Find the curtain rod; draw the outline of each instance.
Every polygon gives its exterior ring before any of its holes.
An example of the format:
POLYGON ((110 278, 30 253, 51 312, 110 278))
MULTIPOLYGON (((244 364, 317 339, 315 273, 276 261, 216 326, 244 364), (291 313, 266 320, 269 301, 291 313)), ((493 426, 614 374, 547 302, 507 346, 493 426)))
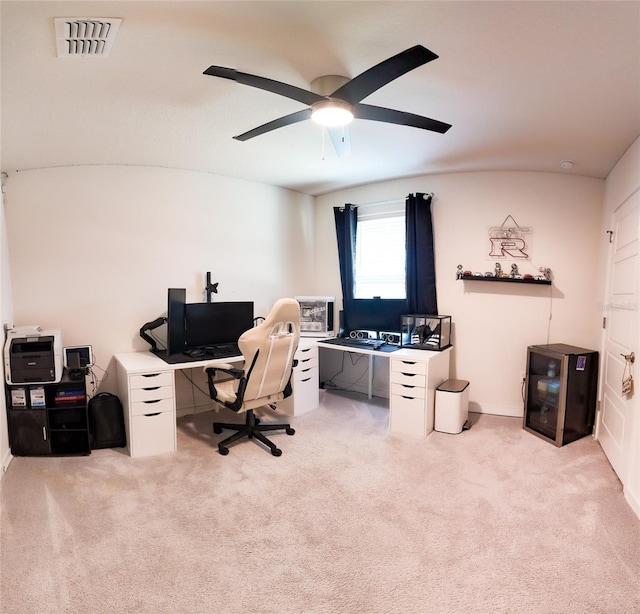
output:
MULTIPOLYGON (((401 198, 396 198, 379 201, 361 204, 356 206, 364 207, 391 204, 399 202, 406 202, 406 196, 401 198)), ((425 194, 425 196, 429 196, 433 199, 435 195, 431 192, 425 194)))

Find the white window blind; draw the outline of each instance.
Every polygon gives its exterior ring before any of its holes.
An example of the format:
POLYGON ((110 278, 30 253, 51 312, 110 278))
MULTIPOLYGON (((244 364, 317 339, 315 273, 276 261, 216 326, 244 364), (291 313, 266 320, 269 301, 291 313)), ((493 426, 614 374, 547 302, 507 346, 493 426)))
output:
POLYGON ((355 270, 355 281, 354 294, 355 298, 370 298, 376 296, 383 298, 406 298, 406 275, 405 271, 406 253, 405 209, 404 200, 377 205, 364 205, 358 207, 358 219, 356 239, 355 270))

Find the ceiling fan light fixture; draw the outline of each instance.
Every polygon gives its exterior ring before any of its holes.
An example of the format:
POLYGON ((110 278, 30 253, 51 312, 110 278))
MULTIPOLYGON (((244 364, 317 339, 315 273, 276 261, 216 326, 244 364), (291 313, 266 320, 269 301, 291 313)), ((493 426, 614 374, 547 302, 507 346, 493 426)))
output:
POLYGON ((341 127, 347 125, 354 119, 353 108, 350 104, 339 100, 327 100, 315 103, 311 107, 311 119, 316 123, 324 127, 341 127))

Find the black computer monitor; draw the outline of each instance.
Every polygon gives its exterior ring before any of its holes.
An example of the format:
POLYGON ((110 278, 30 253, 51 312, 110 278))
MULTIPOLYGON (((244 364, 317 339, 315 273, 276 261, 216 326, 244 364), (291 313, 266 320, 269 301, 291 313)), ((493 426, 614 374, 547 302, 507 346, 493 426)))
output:
POLYGON ((358 330, 396 332, 401 331, 401 316, 407 313, 407 299, 391 299, 373 298, 371 299, 343 299, 343 328, 347 333, 358 330))
POLYGON ((168 288, 168 294, 167 317, 167 355, 181 354, 185 349, 185 317, 186 295, 186 289, 182 288, 168 288))
POLYGON ((237 342, 238 338, 247 330, 253 327, 254 311, 254 302, 241 302, 188 303, 185 307, 185 349, 189 350, 222 344, 237 342))

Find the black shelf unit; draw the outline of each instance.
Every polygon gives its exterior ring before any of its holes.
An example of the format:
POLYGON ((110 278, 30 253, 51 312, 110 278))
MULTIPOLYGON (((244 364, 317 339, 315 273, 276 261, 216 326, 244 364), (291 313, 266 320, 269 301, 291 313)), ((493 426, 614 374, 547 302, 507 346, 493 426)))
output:
POLYGON ((462 275, 461 279, 465 281, 477 281, 494 282, 507 283, 526 284, 547 285, 551 285, 553 281, 546 279, 541 280, 533 279, 522 279, 507 277, 491 277, 467 275, 462 275))
POLYGON ((523 429, 559 447, 591 434, 594 426, 597 398, 598 372, 598 352, 565 344, 531 345, 527 350, 526 393, 523 429))
POLYGON ((79 379, 71 379, 66 369, 59 383, 5 385, 9 439, 11 453, 15 456, 55 455, 87 455, 91 453, 88 419, 86 385, 84 376, 79 379))

